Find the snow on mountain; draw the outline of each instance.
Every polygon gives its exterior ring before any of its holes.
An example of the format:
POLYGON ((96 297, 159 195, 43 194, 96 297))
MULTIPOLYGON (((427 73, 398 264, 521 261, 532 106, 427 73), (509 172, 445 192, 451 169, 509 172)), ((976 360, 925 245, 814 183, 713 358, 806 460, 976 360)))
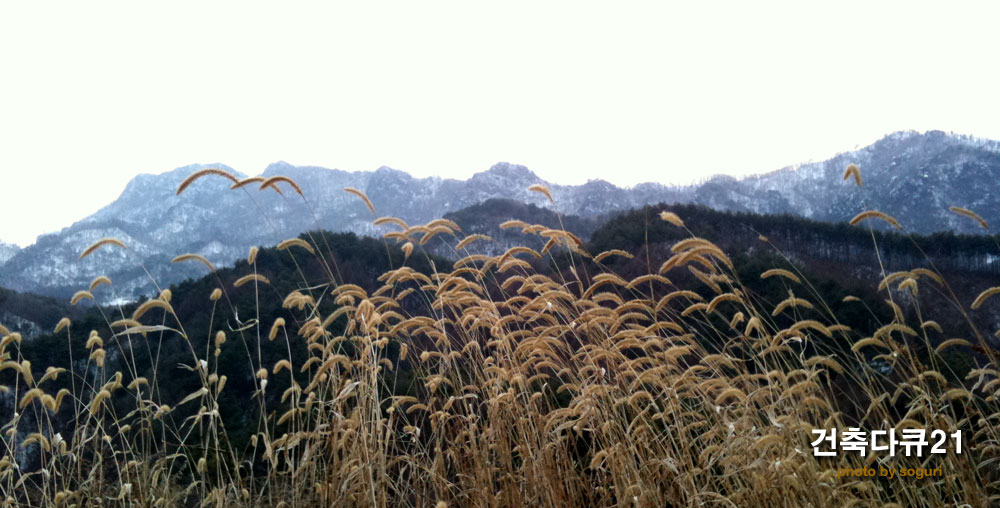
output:
POLYGON ((765 213, 785 212, 818 220, 834 222, 848 221, 859 212, 868 209, 876 209, 896 217, 908 231, 925 234, 940 231, 983 233, 976 223, 948 211, 949 206, 969 207, 990 222, 1000 221, 1000 199, 996 193, 1000 171, 1000 142, 933 131, 922 134, 909 131, 891 134, 871 145, 857 151, 840 154, 826 161, 799 165, 735 182, 721 193, 733 209, 765 213), (860 189, 851 181, 841 181, 844 170, 851 162, 860 166, 864 184, 860 189))
MULTIPOLYGON (((137 297, 189 277, 203 276, 206 268, 196 263, 170 264, 170 258, 183 253, 200 253, 217 265, 225 265, 245 256, 251 246, 272 245, 308 230, 324 229, 376 236, 382 232, 370 223, 375 218, 359 199, 343 191, 346 186, 362 189, 369 195, 380 215, 395 215, 414 225, 497 196, 547 206, 545 198, 526 189, 533 183, 545 183, 524 166, 501 163, 466 180, 417 177, 386 167, 370 172, 351 172, 315 167, 297 167, 281 162, 270 165, 261 176, 288 176, 304 190, 305 200, 286 187, 283 196, 269 189, 262 192, 254 185, 231 191, 229 181, 213 175, 202 178, 178 196, 175 190, 188 175, 208 167, 221 167, 241 178, 245 176, 221 165, 191 165, 159 175, 140 175, 131 181, 117 200, 90 216, 57 233, 40 237, 37 243, 20 251, 0 268, 0 286, 18 290, 63 297, 88 286, 95 276, 106 275, 114 282, 112 289, 102 288, 97 296, 105 302, 137 297), (122 240, 130 249, 103 248, 84 259, 77 259, 85 248, 105 236, 122 240)), ((629 193, 604 182, 591 182, 580 187, 552 185, 553 194, 565 214, 588 214, 610 209, 622 209, 681 196, 663 185, 653 184, 629 193)))
POLYGON ((17 245, 6 243, 0 241, 0 267, 4 264, 16 254, 20 249, 17 245))
POLYGON ((504 198, 551 208, 545 197, 526 189, 536 183, 549 185, 560 213, 590 217, 658 202, 694 202, 723 210, 762 213, 787 213, 825 221, 846 221, 862 210, 875 208, 895 216, 909 231, 925 233, 946 230, 974 232, 977 224, 946 210, 951 205, 972 208, 988 221, 1000 222, 1000 142, 935 132, 898 132, 858 151, 840 154, 826 161, 804 164, 742 179, 720 175, 694 186, 672 187, 651 182, 624 189, 598 179, 576 186, 549 184, 523 166, 502 162, 465 180, 416 177, 387 167, 364 173, 278 163, 270 165, 262 176, 286 175, 302 186, 305 200, 286 187, 283 195, 251 185, 234 191, 222 177, 206 176, 177 197, 176 190, 182 180, 199 169, 224 166, 192 165, 159 175, 141 175, 132 180, 118 199, 91 216, 55 234, 41 236, 36 244, 18 251, 0 266, 0 287, 64 297, 86 286, 99 274, 111 277, 114 287, 99 290, 98 298, 105 302, 137 297, 169 284, 204 274, 206 269, 197 263, 170 264, 171 257, 190 252, 201 254, 220 266, 244 257, 252 245, 272 245, 305 231, 320 228, 374 236, 383 232, 370 223, 374 217, 360 200, 342 190, 346 187, 360 188, 370 196, 379 216, 394 215, 412 224, 422 223, 492 198, 504 198), (127 243, 129 251, 106 247, 81 261, 78 256, 91 243, 109 235, 127 243), (849 163, 860 165, 865 185, 861 188, 840 178, 849 163))

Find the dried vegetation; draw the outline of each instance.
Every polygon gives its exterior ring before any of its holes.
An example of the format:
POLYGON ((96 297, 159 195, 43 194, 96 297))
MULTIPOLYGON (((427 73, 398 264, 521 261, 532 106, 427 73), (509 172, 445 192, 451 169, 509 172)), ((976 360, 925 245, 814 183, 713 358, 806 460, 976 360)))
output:
MULTIPOLYGON (((127 349, 115 349, 121 371, 106 371, 106 339, 140 335, 189 340, 166 290, 101 331, 79 331, 66 319, 55 330, 69 341, 86 340, 90 357, 78 360, 88 377, 50 368, 42 377, 19 354, 20 336, 0 328, 0 369, 14 372, 17 382, 3 388, 17 400, 16 417, 5 425, 6 453, 0 460, 0 489, 8 503, 41 506, 441 506, 727 506, 731 507, 994 506, 998 503, 1000 383, 996 354, 985 336, 948 338, 933 321, 912 322, 902 310, 870 336, 855 340, 800 275, 779 267, 760 274, 786 285, 788 298, 767 309, 740 282, 728 256, 711 242, 692 236, 674 245, 669 260, 628 281, 603 264, 630 252, 588 253, 573 233, 514 221, 503 224, 547 239, 543 250, 516 247, 499 256, 469 254, 467 247, 492 240, 484 235, 466 235, 445 219, 413 227, 394 217, 373 219, 386 230, 386 245, 414 256, 437 234, 462 238, 453 271, 422 274, 404 264, 381 275, 379 288, 370 294, 330 265, 328 285, 303 287, 285 296, 284 307, 298 313, 297 321, 249 322, 234 330, 214 330, 209 351, 190 350, 190 360, 177 375, 195 378, 197 388, 172 407, 160 400, 157 383, 172 382, 166 375, 150 380, 131 370, 127 349), (851 427, 873 430, 913 427, 966 431, 966 450, 921 458, 842 452, 834 458, 813 457, 811 429, 851 427), (243 344, 257 391, 242 395, 264 415, 244 447, 234 444, 218 408, 228 378, 215 370, 221 350, 243 344), (943 477, 922 479, 838 478, 838 469, 879 466, 898 468, 942 467, 943 477), (308 360, 296 362, 292 355, 266 365, 253 350, 256 341, 300 342, 309 350, 308 360), (976 359, 966 383, 948 382, 939 353, 957 349, 976 359), (405 396, 385 388, 405 372, 416 381, 405 396), (286 379, 279 403, 268 407, 268 381, 286 379), (57 429, 49 416, 61 410, 73 413, 71 428, 57 429), (59 376, 73 376, 72 387, 51 394, 46 385, 59 376), (834 389, 833 379, 848 380, 853 389, 846 394, 834 389), (37 427, 26 433, 19 420, 29 413, 37 427), (917 343, 937 353, 923 358, 912 353, 917 343), (321 311, 321 300, 334 300, 335 311, 321 311), (538 270, 545 260, 558 264, 556 271, 538 270), (675 276, 694 283, 680 288, 671 281, 675 276), (38 467, 21 469, 29 454, 38 467)), ((881 287, 915 292, 926 285, 946 286, 933 271, 887 274, 881 287)), ((299 238, 279 243, 284 256, 324 258, 324 245, 299 238)), ((235 283, 261 289, 271 281, 255 272, 255 248, 246 274, 235 283)), ((223 176, 245 192, 245 184, 219 170, 205 170, 184 181, 178 194, 207 176, 223 176)), ((221 287, 204 296, 205 312, 215 313, 232 287, 221 287)), ((964 308, 995 305, 993 287, 972 302, 954 302, 964 308)), ((302 195, 296 182, 278 176, 261 182, 260 190, 284 185, 302 195)), ((894 217, 866 210, 851 223, 874 217, 901 229, 894 217)), ((94 287, 111 282, 101 277, 73 300, 91 298, 94 287)), ((82 254, 124 244, 105 238, 82 254)), ((374 214, 375 208, 364 192, 346 188, 374 214)), ((188 253, 173 261, 197 261, 216 271, 206 258, 188 253)), ((683 218, 665 211, 661 219, 683 230, 683 218)), ((859 168, 851 166, 844 176, 861 185, 859 168)), ((986 225, 971 211, 955 208, 955 212, 986 225)), ((531 188, 552 201, 546 187, 531 188)))

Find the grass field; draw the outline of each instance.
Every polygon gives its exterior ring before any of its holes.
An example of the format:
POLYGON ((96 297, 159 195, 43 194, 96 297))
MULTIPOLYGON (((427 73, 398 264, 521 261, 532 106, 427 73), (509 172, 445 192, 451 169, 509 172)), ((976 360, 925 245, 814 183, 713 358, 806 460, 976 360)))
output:
MULTIPOLYGON (((328 275, 323 284, 302 280, 282 301, 296 319, 259 315, 215 325, 207 337, 189 337, 169 290, 91 333, 64 319, 55 332, 74 344, 85 340, 89 357, 70 360, 77 373, 23 361, 20 337, 0 328, 2 368, 16 380, 5 388, 18 408, 5 430, 6 453, 0 461, 0 489, 11 506, 310 506, 825 507, 986 507, 1000 504, 998 446, 1000 372, 987 330, 956 338, 933 320, 937 309, 919 307, 918 291, 949 292, 947 280, 926 267, 886 275, 878 287, 894 317, 862 335, 841 323, 805 276, 780 267, 757 274, 782 286, 788 297, 771 305, 748 289, 729 256, 714 244, 693 235, 671 246, 669 259, 649 260, 648 273, 627 280, 614 272, 609 261, 635 255, 624 251, 588 252, 571 232, 512 221, 503 225, 546 238, 545 248, 514 247, 499 257, 468 254, 489 237, 464 234, 447 219, 413 227, 395 218, 380 218, 363 192, 347 189, 368 205, 375 223, 386 230, 385 249, 403 252, 406 261, 381 275, 378 289, 366 291, 326 255, 330 246, 308 236, 282 242, 277 248, 298 264, 315 263, 328 275), (910 428, 962 433, 963 452, 914 455, 841 451, 830 457, 813 456, 814 429, 847 429, 853 426, 867 431, 910 428), (252 418, 249 435, 235 436, 219 401, 229 388, 217 358, 235 347, 253 389, 236 395, 252 418), (162 373, 138 367, 131 338, 185 343, 189 354, 181 366, 162 373), (462 237, 451 270, 424 273, 409 266, 437 234, 462 237), (162 387, 181 383, 193 388, 168 406, 162 387), (973 366, 957 380, 947 356, 959 354, 973 366), (864 475, 865 468, 899 471, 894 477, 864 475), (261 354, 261 347, 288 351, 280 359, 261 354)), ((191 301, 206 315, 230 314, 229 293, 235 286, 262 294, 278 283, 257 272, 254 249, 240 279, 191 301)), ((293 181, 281 178, 238 180, 220 170, 192 174, 177 193, 205 178, 231 178, 236 188, 280 189, 292 200, 302 192, 293 181)), ((972 302, 953 300, 955 307, 972 314, 996 304, 993 288, 972 302)), ((856 227, 897 221, 877 211, 859 211, 856 227)), ((106 238, 81 254, 129 246, 106 238)), ((683 218, 666 211, 660 219, 685 232, 683 218)), ((73 299, 82 302, 107 280, 97 279, 73 299)), ((181 255, 176 262, 203 262, 212 273, 216 268, 199 255, 181 255)), ((845 175, 851 185, 863 183, 854 166, 845 175)), ((954 211, 989 226, 968 209, 954 211)), ((531 188, 552 200, 543 186, 531 188)))

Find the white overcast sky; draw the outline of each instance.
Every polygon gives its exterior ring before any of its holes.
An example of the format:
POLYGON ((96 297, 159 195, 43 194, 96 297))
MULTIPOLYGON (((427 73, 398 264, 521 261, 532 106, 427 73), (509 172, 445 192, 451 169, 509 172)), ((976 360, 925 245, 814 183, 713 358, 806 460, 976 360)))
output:
POLYGON ((997 2, 786 2, 430 2, 273 3, 73 1, 0 3, 0 175, 3 180, 0 239, 26 246, 39 234, 66 227, 116 198, 135 173, 158 173, 192 163, 223 163, 253 175, 275 160, 361 171, 386 165, 416 174, 464 178, 501 160, 524 164, 549 181, 574 184, 599 177, 624 186, 643 181, 688 182, 716 173, 743 175, 822 158, 869 143, 891 131, 937 129, 1000 139, 1000 34, 997 2))

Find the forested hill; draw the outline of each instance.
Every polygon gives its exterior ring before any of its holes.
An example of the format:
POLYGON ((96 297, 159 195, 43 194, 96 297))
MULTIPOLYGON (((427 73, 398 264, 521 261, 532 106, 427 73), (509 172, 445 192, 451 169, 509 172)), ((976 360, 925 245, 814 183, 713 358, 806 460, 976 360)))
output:
POLYGON ((537 235, 525 234, 518 228, 504 228, 500 226, 506 221, 517 220, 530 224, 535 224, 555 229, 564 229, 573 233, 582 239, 588 240, 595 231, 611 217, 615 216, 614 212, 599 216, 583 216, 557 213, 551 209, 509 199, 489 199, 479 204, 446 214, 444 218, 454 221, 462 230, 464 235, 479 234, 488 235, 492 241, 475 243, 459 254, 454 248, 461 239, 460 237, 439 236, 430 245, 432 252, 444 256, 454 257, 474 253, 489 255, 498 255, 515 246, 525 246, 540 250, 547 239, 537 235))
POLYGON ((31 339, 49 331, 61 317, 75 313, 65 300, 18 292, 0 287, 0 324, 4 325, 9 331, 20 333, 24 338, 31 339))
POLYGON ((628 250, 638 248, 648 242, 653 244, 680 240, 691 234, 660 219, 660 211, 668 210, 678 214, 691 232, 715 243, 728 252, 741 253, 777 249, 791 258, 818 261, 826 260, 855 265, 861 268, 883 268, 889 272, 923 266, 932 266, 945 271, 966 271, 1000 274, 1000 244, 997 236, 958 234, 950 232, 927 235, 906 234, 868 228, 877 225, 878 218, 856 224, 819 222, 788 215, 761 215, 746 213, 720 212, 700 205, 671 205, 661 204, 627 212, 613 218, 592 234, 590 248, 595 252, 616 248, 628 250))
MULTIPOLYGON (((830 305, 841 319, 858 309, 839 304, 846 295, 861 296, 868 308, 882 307, 887 299, 894 299, 908 313, 936 320, 953 336, 973 337, 976 332, 969 328, 970 320, 993 341, 992 334, 1000 328, 1000 310, 992 307, 981 309, 970 317, 967 313, 970 305, 983 290, 1000 284, 1000 267, 997 262, 1000 249, 997 236, 942 234, 923 236, 871 230, 865 221, 854 226, 811 221, 795 217, 721 212, 695 205, 660 205, 646 207, 617 216, 595 232, 586 248, 594 254, 613 249, 623 249, 635 255, 634 259, 608 258, 605 262, 627 279, 654 270, 672 255, 670 248, 675 242, 694 235, 711 241, 720 247, 733 259, 744 283, 752 287, 762 283, 760 273, 771 268, 791 269, 810 282, 814 297, 830 305), (876 290, 885 275, 924 267, 940 275, 945 283, 921 282, 921 289, 916 297, 905 294, 894 284, 876 290), (680 228, 660 218, 661 211, 673 211, 684 221, 686 227, 680 228)), ((674 271, 667 276, 683 285, 683 274, 674 271)), ((772 297, 780 299, 782 294, 770 288, 772 297)))
MULTIPOLYGON (((544 242, 541 236, 521 233, 520 228, 500 228, 502 222, 515 219, 552 228, 564 228, 588 242, 586 246, 593 255, 612 248, 637 252, 650 245, 655 259, 663 262, 669 244, 693 234, 713 241, 732 256, 741 256, 747 260, 785 257, 814 273, 836 276, 842 285, 876 283, 884 273, 923 266, 957 274, 955 286, 965 297, 1000 275, 1000 249, 995 236, 942 233, 927 236, 911 235, 869 229, 867 222, 854 226, 813 221, 789 215, 763 215, 717 211, 700 205, 657 205, 597 218, 558 214, 549 209, 512 200, 494 199, 445 215, 463 229, 458 237, 439 235, 425 248, 439 257, 455 259, 469 253, 497 255, 516 245, 525 245, 539 250, 544 242), (453 249, 462 235, 478 234, 490 235, 492 241, 475 242, 460 253, 453 249), (687 231, 660 220, 659 212, 670 209, 685 220, 687 231)), ((58 319, 72 311, 67 298, 55 299, 0 289, 0 322, 30 338, 51 329, 58 319)), ((340 270, 347 270, 351 277, 375 277, 381 267, 374 258, 353 255, 340 270)), ((391 241, 347 235, 333 235, 345 251, 392 246, 391 241)), ((171 264, 167 258, 157 258, 163 267, 151 267, 157 275, 164 269, 199 273, 199 266, 171 264)), ((100 301, 103 291, 113 295, 117 289, 98 290, 95 295, 100 301)))

